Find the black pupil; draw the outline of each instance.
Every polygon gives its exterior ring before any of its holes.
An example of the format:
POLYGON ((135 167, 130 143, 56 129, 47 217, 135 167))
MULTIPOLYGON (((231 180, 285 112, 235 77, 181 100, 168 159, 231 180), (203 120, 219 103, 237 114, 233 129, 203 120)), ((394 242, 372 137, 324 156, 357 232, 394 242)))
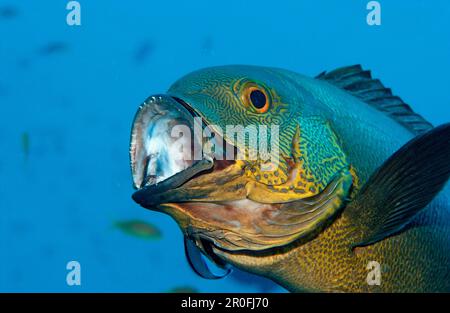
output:
POLYGON ((265 106, 266 102, 266 97, 264 93, 259 90, 253 90, 250 94, 250 99, 255 108, 260 109, 261 109, 265 106))

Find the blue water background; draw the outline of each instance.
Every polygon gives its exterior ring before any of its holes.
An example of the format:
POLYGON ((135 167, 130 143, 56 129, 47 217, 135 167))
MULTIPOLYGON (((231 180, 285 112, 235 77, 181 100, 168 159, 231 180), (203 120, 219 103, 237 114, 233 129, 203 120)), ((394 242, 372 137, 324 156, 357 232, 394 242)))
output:
POLYGON ((434 125, 449 121, 450 91, 450 4, 448 0, 382 1, 382 26, 368 26, 366 22, 366 1, 127 1, 81 0, 81 27, 66 25, 66 1, 1 1, 0 7, 14 8, 13 13, 0 18, 0 291, 122 292, 163 292, 178 286, 190 286, 202 292, 284 292, 281 288, 266 280, 239 273, 218 281, 208 281, 197 277, 190 269, 184 257, 181 232, 169 217, 142 209, 130 199, 132 193, 128 154, 129 134, 132 118, 138 106, 148 95, 163 92, 179 77, 197 68, 226 64, 251 64, 281 67, 312 75, 341 66, 361 63, 434 125), (158 226, 164 232, 161 240, 148 241, 127 235, 112 226, 114 221, 139 218, 158 226), (71 260, 79 260, 82 270, 82 286, 69 287, 66 283, 66 263, 71 260), (29 153, 24 146, 23 134, 29 135, 29 153))

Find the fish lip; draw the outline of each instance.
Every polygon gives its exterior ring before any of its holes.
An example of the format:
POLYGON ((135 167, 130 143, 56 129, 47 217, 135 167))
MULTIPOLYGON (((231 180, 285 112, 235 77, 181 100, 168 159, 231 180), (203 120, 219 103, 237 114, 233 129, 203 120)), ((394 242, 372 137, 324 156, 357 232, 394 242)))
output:
POLYGON ((153 209, 159 204, 164 203, 164 195, 169 191, 178 187, 182 185, 188 181, 193 177, 198 174, 208 171, 212 169, 214 164, 212 160, 208 159, 202 159, 190 167, 184 170, 179 172, 172 176, 158 183, 151 185, 146 185, 140 188, 132 194, 132 199, 143 207, 149 209, 153 209))
POLYGON ((178 97, 172 96, 168 96, 174 100, 188 111, 194 117, 199 117, 201 118, 203 123, 206 124, 206 123, 204 120, 197 111, 185 101, 182 99, 178 97))

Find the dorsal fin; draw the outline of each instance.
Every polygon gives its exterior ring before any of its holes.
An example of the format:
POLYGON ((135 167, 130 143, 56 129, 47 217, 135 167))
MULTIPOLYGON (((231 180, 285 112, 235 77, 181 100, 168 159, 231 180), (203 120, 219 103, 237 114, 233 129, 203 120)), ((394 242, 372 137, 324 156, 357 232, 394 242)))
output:
POLYGON ((353 65, 344 67, 328 72, 323 72, 315 78, 324 80, 338 87, 347 91, 358 98, 379 110, 385 113, 414 133, 419 134, 429 130, 434 127, 427 121, 422 117, 413 111, 409 105, 403 102, 401 98, 392 94, 391 89, 387 88, 377 79, 373 79, 370 71, 362 69, 361 65, 353 65))

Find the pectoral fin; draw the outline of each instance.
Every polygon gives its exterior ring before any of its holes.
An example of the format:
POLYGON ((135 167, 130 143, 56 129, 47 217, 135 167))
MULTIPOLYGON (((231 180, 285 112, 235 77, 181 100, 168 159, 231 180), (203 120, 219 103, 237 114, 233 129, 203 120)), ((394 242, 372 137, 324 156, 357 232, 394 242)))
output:
POLYGON ((351 214, 363 235, 353 246, 366 246, 377 242, 402 230, 420 210, 426 207, 445 185, 450 175, 450 124, 444 124, 414 138, 396 152, 372 175, 351 204, 351 214))

